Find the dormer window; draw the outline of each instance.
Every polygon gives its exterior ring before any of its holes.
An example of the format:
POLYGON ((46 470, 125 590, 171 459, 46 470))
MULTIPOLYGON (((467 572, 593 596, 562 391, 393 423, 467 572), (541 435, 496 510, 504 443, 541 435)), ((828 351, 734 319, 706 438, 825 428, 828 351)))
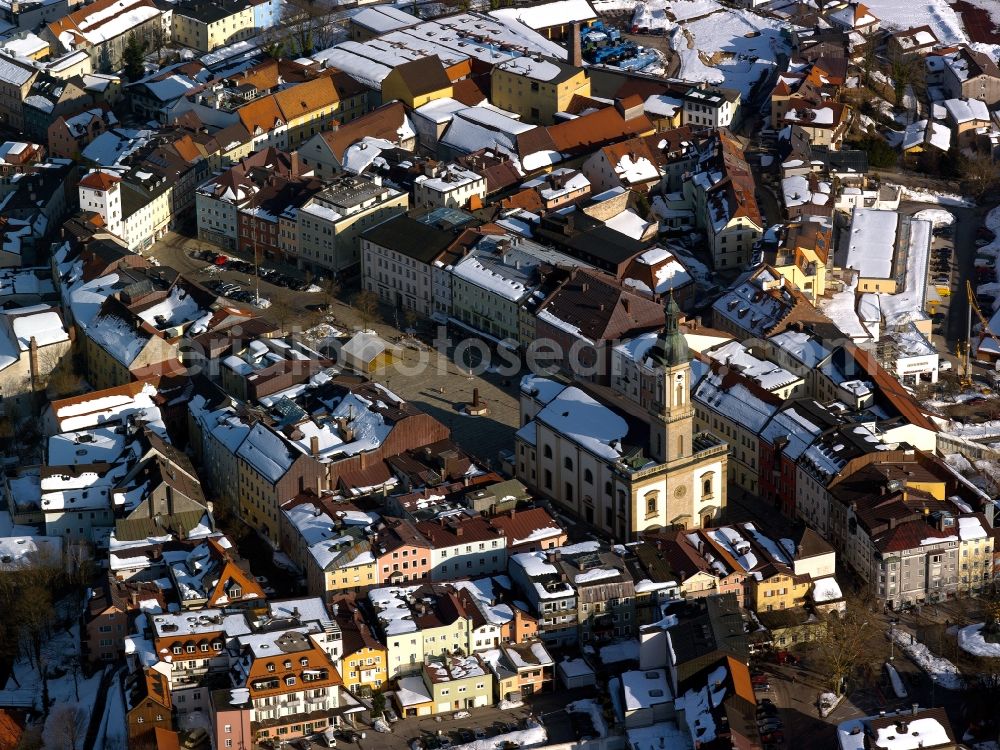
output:
POLYGON ((182 650, 181 646, 177 645, 175 645, 172 650, 174 654, 181 654, 182 650))
POLYGON ((296 679, 294 676, 290 675, 285 677, 285 682, 286 686, 292 686, 296 684, 296 679))
POLYGON ((289 660, 285 660, 283 664, 284 667, 287 671, 287 669, 291 669, 293 663, 289 660))
POLYGON ((300 666, 304 667, 308 667, 308 658, 304 657, 300 659, 300 666))
POLYGON ((276 671, 275 670, 275 665, 272 663, 268 663, 267 666, 267 671, 272 672, 276 671))
POLYGON ((242 597, 242 589, 239 585, 235 583, 231 583, 227 591, 227 596, 231 599, 236 599, 242 597))
POLYGON ((186 648, 187 653, 195 653, 196 649, 194 645, 192 643, 191 645, 187 645, 186 648))

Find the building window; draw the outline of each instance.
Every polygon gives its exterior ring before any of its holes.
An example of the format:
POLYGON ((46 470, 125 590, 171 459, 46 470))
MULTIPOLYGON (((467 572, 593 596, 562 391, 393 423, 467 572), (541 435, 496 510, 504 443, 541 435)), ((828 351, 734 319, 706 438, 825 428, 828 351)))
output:
POLYGON ((571 471, 573 470, 573 460, 568 456, 564 458, 564 469, 571 471))
POLYGON ((543 445, 543 457, 551 459, 552 457, 552 450, 550 445, 543 445))

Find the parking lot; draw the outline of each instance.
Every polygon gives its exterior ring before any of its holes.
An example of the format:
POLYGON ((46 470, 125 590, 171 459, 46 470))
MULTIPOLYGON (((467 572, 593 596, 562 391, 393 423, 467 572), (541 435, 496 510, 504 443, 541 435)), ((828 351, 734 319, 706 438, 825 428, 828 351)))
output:
MULTIPOLYGON (((391 723, 391 733, 380 733, 366 727, 357 729, 365 735, 354 742, 345 741, 340 735, 337 739, 337 747, 352 750, 413 750, 415 739, 424 750, 443 750, 482 738, 489 738, 524 729, 527 720, 540 722, 545 728, 548 744, 574 742, 593 731, 588 717, 584 726, 582 714, 573 714, 573 719, 565 710, 567 703, 584 698, 594 698, 593 688, 540 694, 533 696, 522 706, 501 709, 497 705, 441 715, 403 718, 391 723)), ((310 750, 318 750, 322 745, 314 743, 310 750)))

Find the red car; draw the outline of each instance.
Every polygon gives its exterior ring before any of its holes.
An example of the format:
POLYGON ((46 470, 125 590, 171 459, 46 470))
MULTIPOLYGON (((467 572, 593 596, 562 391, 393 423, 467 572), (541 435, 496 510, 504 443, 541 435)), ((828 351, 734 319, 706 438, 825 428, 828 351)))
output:
POLYGON ((763 734, 760 736, 761 742, 774 743, 778 743, 780 744, 784 742, 784 736, 782 730, 775 730, 775 731, 763 734))

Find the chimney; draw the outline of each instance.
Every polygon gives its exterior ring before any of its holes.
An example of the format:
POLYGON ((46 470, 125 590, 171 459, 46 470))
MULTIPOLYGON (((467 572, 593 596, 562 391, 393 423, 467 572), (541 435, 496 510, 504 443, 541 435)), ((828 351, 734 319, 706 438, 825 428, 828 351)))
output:
POLYGON ((310 436, 310 452, 312 457, 317 457, 319 452, 319 443, 318 436, 310 436))
POLYGON ((295 177, 299 175, 300 171, 299 155, 297 150, 290 152, 290 172, 292 177, 295 177))
POLYGON ((569 63, 576 68, 582 68, 581 30, 579 20, 573 23, 572 35, 573 33, 571 52, 569 63))
POLYGON ((912 715, 916 716, 918 714, 919 710, 919 704, 917 703, 913 703, 911 707, 912 715))
POLYGON ((477 407, 480 405, 479 390, 477 386, 473 390, 473 398, 472 403, 473 407, 477 407))

